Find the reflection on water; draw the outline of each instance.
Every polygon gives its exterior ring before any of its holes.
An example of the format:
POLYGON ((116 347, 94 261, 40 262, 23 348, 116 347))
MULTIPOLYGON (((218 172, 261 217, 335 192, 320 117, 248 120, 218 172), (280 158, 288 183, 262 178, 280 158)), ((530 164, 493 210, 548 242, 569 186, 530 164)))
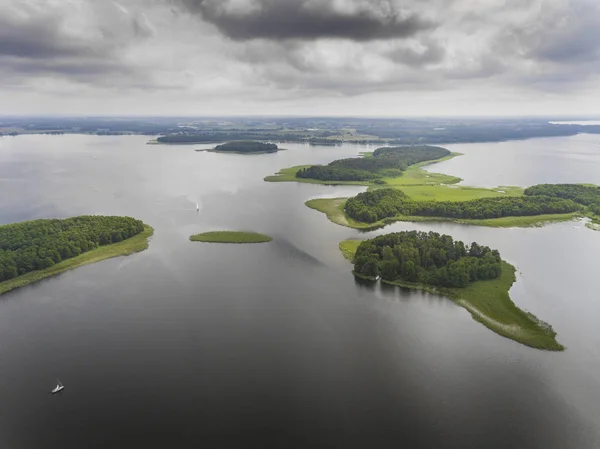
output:
MULTIPOLYGON (((600 250, 600 234, 565 223, 538 229, 489 229, 442 223, 398 223, 367 235, 332 224, 321 213, 302 206, 309 198, 350 196, 364 189, 360 187, 262 182, 262 178, 288 166, 325 162, 363 152, 364 146, 317 147, 286 143, 289 150, 270 155, 228 155, 192 151, 203 146, 146 146, 144 137, 48 136, 0 138, 0 221, 4 223, 34 218, 95 213, 133 215, 154 226, 155 234, 148 250, 132 257, 103 261, 0 297, 0 447, 29 448, 69 447, 74 440, 84 447, 329 447, 598 448, 600 423, 600 306, 596 294, 600 287, 594 261, 600 250), (443 297, 357 280, 337 248, 340 240, 408 229, 433 230, 497 248, 521 272, 511 294, 516 303, 552 323, 567 351, 560 353, 539 352, 498 336, 472 320, 467 312, 443 297), (261 245, 219 245, 188 242, 189 234, 216 229, 248 229, 272 235, 275 241, 261 245), (58 376, 67 388, 59 397, 48 394, 58 376)), ((465 178, 465 183, 488 185, 567 181, 597 182, 600 160, 592 137, 578 136, 496 144, 452 145, 466 155, 430 168, 465 178)))

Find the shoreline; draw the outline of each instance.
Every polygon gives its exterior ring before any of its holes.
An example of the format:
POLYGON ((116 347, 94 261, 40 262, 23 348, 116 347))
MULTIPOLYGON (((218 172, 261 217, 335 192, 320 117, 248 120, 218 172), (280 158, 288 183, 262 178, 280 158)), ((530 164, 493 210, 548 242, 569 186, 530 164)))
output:
POLYGON ((197 149, 193 151, 198 152, 205 152, 225 154, 236 154, 247 155, 268 154, 272 154, 277 153, 281 151, 287 151, 287 149, 282 148, 274 151, 258 151, 252 152, 230 151, 225 151, 213 149, 197 149))
POLYGON ((373 223, 360 222, 348 216, 345 212, 344 207, 348 198, 320 198, 306 201, 304 205, 325 214, 330 221, 339 225, 366 232, 381 229, 388 225, 398 222, 448 222, 462 225, 504 228, 523 228, 542 227, 548 224, 578 220, 584 217, 584 213, 576 212, 561 214, 548 214, 525 216, 514 216, 486 219, 461 219, 442 217, 418 216, 400 216, 388 217, 373 223))
POLYGON ((192 235, 188 239, 193 242, 211 243, 230 244, 252 244, 272 242, 273 238, 267 235, 253 232, 243 231, 210 231, 192 235))
POLYGON ((30 272, 9 280, 0 283, 0 295, 4 294, 18 288, 24 287, 28 285, 82 266, 98 262, 106 259, 123 256, 128 256, 135 253, 143 251, 149 247, 149 240, 155 230, 150 226, 144 223, 144 230, 140 233, 126 240, 116 243, 104 245, 71 258, 62 261, 48 268, 30 272))
MULTIPOLYGON (((557 342, 555 338, 556 334, 550 325, 539 320, 536 316, 517 307, 510 297, 509 290, 516 281, 516 268, 507 262, 502 260, 502 275, 498 279, 477 281, 463 288, 439 288, 422 284, 399 281, 389 281, 381 279, 384 284, 426 292, 445 297, 469 312, 473 319, 499 335, 535 349, 553 351, 564 351, 564 346, 557 342)), ((345 258, 351 262, 361 240, 346 240, 339 243, 339 247, 345 258)), ((376 282, 373 278, 358 276, 353 272, 354 276, 371 281, 376 282)))
MULTIPOLYGON (((370 188, 380 188, 393 187, 395 184, 389 184, 389 180, 397 180, 418 178, 425 177, 432 178, 431 182, 438 184, 442 183, 447 184, 455 184, 461 182, 461 178, 448 175, 432 173, 423 170, 422 167, 429 165, 446 161, 463 155, 463 153, 452 152, 450 155, 437 159, 429 161, 425 161, 412 165, 407 168, 402 176, 391 178, 384 178, 388 184, 381 185, 370 181, 325 181, 309 178, 297 178, 296 173, 301 169, 309 167, 313 165, 302 165, 284 168, 280 169, 277 173, 265 177, 263 180, 267 182, 295 182, 328 185, 356 185, 367 186, 370 188)), ((360 152, 358 155, 364 158, 372 157, 373 152, 360 152)), ((407 185, 423 185, 423 182, 407 185)))

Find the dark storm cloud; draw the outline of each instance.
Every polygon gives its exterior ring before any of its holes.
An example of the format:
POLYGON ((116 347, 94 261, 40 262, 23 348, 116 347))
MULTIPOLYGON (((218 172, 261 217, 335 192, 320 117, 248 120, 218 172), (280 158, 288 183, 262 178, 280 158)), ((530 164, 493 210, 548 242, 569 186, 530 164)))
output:
POLYGON ((11 14, 11 10, 5 11, 0 10, 0 48, 0 56, 12 56, 22 58, 40 58, 44 59, 68 56, 80 56, 94 50, 82 46, 78 42, 63 35, 60 30, 62 25, 60 18, 49 14, 24 15, 11 14))
POLYGON ((351 5, 351 9, 343 10, 336 9, 331 0, 312 1, 306 0, 254 0, 247 8, 239 10, 228 7, 228 2, 221 0, 175 0, 180 2, 193 12, 199 13, 205 21, 212 23, 225 35, 234 40, 240 41, 254 39, 285 40, 291 39, 308 40, 323 38, 339 38, 360 41, 403 38, 412 36, 423 30, 434 28, 436 25, 414 13, 404 13, 398 10, 389 2, 383 0, 351 5))
POLYGON ((99 85, 109 85, 117 80, 122 84, 138 84, 146 76, 121 57, 120 52, 124 38, 130 37, 143 38, 149 36, 151 32, 140 17, 129 17, 124 11, 126 34, 121 23, 116 26, 118 17, 92 16, 95 27, 77 27, 84 19, 67 2, 59 8, 45 7, 24 1, 23 3, 5 4, 0 5, 0 75, 5 84, 13 83, 21 77, 25 79, 43 76, 59 77, 78 82, 86 82, 99 85))

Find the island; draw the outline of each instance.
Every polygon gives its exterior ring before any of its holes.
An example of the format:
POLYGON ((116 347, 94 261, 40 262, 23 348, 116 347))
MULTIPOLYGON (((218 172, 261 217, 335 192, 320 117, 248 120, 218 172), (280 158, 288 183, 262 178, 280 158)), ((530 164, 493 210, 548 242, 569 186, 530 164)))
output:
MULTIPOLYGON (((271 143, 267 143, 256 141, 234 141, 219 145, 211 149, 203 151, 227 153, 246 154, 265 154, 274 153, 278 151, 282 151, 277 144, 271 143)), ((204 150, 196 150, 200 152, 204 150)))
POLYGON ((134 218, 115 216, 79 216, 65 219, 41 219, 0 226, 0 294, 84 265, 115 257, 127 255, 148 249, 148 240, 153 233, 153 228, 134 218))
POLYGON ((422 290, 446 296, 469 311, 473 318, 498 334, 534 348, 557 351, 565 349, 556 339, 556 334, 550 325, 536 318, 533 314, 522 311, 511 300, 508 292, 515 281, 515 268, 501 258, 498 251, 474 242, 468 245, 449 236, 431 232, 405 231, 380 236, 364 241, 353 240, 341 242, 340 247, 345 257, 354 263, 354 275, 361 278, 409 288, 422 290))
MULTIPOLYGON (((460 153, 452 153, 443 147, 425 146, 395 147, 385 147, 379 148, 373 152, 362 152, 361 157, 336 160, 326 165, 311 165, 297 166, 281 170, 276 174, 263 179, 269 182, 303 182, 330 185, 355 185, 378 186, 394 184, 396 179, 402 178, 411 180, 415 174, 419 174, 420 167, 431 163, 444 161, 460 155, 460 153)), ((460 182, 460 178, 438 174, 436 178, 429 181, 447 184, 452 184, 460 182)))
POLYGON ((238 244, 249 243, 263 243, 272 241, 272 237, 262 234, 253 232, 241 231, 211 231, 190 236, 190 240, 196 242, 219 243, 234 243, 238 244))
POLYGON ((368 186, 368 191, 351 198, 320 198, 307 201, 306 206, 324 213, 334 223, 362 230, 374 230, 397 221, 450 221, 463 224, 497 227, 522 227, 541 226, 547 223, 566 221, 588 217, 587 227, 596 230, 600 230, 600 187, 593 185, 567 184, 545 184, 524 189, 512 186, 500 186, 493 189, 456 185, 461 179, 452 176, 424 171, 423 166, 461 156, 439 147, 381 147, 373 153, 363 153, 361 158, 342 159, 323 166, 298 166, 280 170, 278 174, 264 178, 270 182, 306 182, 322 184, 351 184, 368 186))

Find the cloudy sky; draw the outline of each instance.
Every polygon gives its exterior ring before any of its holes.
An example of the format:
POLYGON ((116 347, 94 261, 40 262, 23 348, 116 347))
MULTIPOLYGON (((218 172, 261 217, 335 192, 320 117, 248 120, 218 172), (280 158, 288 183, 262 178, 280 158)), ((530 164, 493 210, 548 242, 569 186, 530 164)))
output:
POLYGON ((0 0, 0 114, 237 115, 257 114, 407 116, 412 115, 525 114, 600 115, 600 0, 0 0))

